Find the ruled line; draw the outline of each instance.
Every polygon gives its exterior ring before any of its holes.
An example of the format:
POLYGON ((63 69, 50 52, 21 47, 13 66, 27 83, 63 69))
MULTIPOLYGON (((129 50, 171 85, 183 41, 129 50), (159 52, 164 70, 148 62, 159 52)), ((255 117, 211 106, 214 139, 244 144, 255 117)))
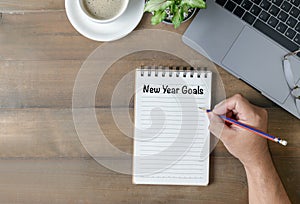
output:
MULTIPOLYGON (((174 144, 172 141, 168 142, 158 141, 159 142, 140 142, 142 146, 154 146, 154 145, 158 147, 178 147, 178 145, 174 145, 177 143, 174 144), (144 143, 145 143, 148 145, 144 145, 144 143), (165 145, 165 144, 169 144, 170 145, 165 145)), ((188 142, 180 142, 180 144, 192 144, 196 141, 190 141, 188 142)), ((199 146, 200 145, 204 143, 198 142, 199 146)), ((180 145, 179 147, 181 147, 180 145)))
MULTIPOLYGON (((174 137, 170 138, 172 137, 168 138, 162 138, 158 137, 160 138, 156 138, 152 140, 142 141, 138 141, 141 142, 150 142, 148 143, 153 142, 174 142, 174 138, 176 142, 177 139, 178 140, 182 140, 182 138, 178 138, 180 139, 174 137)), ((204 138, 190 138, 190 141, 179 141, 182 142, 200 142, 204 141, 204 138)), ((184 137, 183 139, 185 139, 184 137)))
MULTIPOLYGON (((172 153, 170 152, 176 152, 177 153, 181 150, 167 150, 165 151, 164 152, 164 153, 168 152, 172 153)), ((197 150, 193 149, 195 150, 192 149, 187 150, 190 152, 196 152, 200 153, 201 150, 197 150)), ((143 149, 143 152, 153 152, 153 150, 143 149)))
MULTIPOLYGON (((199 158, 200 151, 198 150, 197 152, 189 153, 183 152, 180 154, 177 153, 179 152, 173 152, 177 154, 167 154, 164 152, 163 152, 160 154, 158 155, 170 156, 174 156, 178 157, 185 156, 198 156, 199 158)), ((156 155, 157 154, 152 154, 146 153, 148 154, 144 153, 141 153, 137 156, 143 157, 143 156, 147 157, 156 155)))
MULTIPOLYGON (((177 115, 171 114, 166 115, 158 114, 147 114, 143 113, 142 115, 141 113, 141 117, 142 121, 143 119, 147 120, 145 119, 151 120, 149 119, 162 120, 179 120, 179 119, 183 120, 182 114, 175 114, 177 115), (166 117, 163 119, 161 119, 162 116, 166 117), (158 118, 155 117, 160 117, 158 118)), ((193 115, 195 116, 190 116, 188 117, 192 120, 205 119, 205 116, 203 115, 193 115)), ((185 121, 186 121, 186 119, 184 119, 185 121)), ((189 120, 187 120, 187 121, 191 121, 189 120)))
MULTIPOLYGON (((142 134, 144 135, 151 134, 151 135, 153 134, 157 135, 158 134, 165 135, 163 134, 170 135, 175 134, 174 138, 175 137, 178 137, 178 135, 183 135, 187 134, 185 135, 190 136, 190 134, 194 133, 196 134, 200 134, 204 132, 198 132, 202 129, 198 129, 200 130, 195 131, 197 130, 193 130, 192 132, 183 132, 179 131, 173 132, 167 132, 163 131, 149 132, 147 129, 147 132, 143 132, 142 134)), ((135 138, 139 138, 138 136, 135 138)), ((151 130, 153 130, 152 128, 151 130)))
POLYGON ((206 101, 203 99, 199 99, 195 100, 187 99, 171 100, 169 100, 166 98, 162 100, 155 100, 153 99, 157 99, 153 97, 151 100, 148 100, 140 101, 144 104, 149 104, 147 103, 156 104, 177 104, 175 105, 181 104, 181 103, 186 105, 187 104, 197 105, 198 104, 206 104, 206 101))
MULTIPOLYGON (((182 113, 182 111, 180 110, 175 109, 173 110, 162 110, 162 112, 173 113, 182 113)), ((196 115, 195 110, 197 109, 193 110, 184 110, 184 113, 195 113, 196 115)), ((153 109, 147 109, 141 108, 142 113, 143 112, 146 112, 153 111, 153 109)))
POLYGON ((198 169, 194 169, 197 171, 195 172, 190 172, 192 171, 186 172, 189 169, 181 169, 183 170, 177 169, 173 171, 169 170, 169 171, 166 169, 160 170, 162 169, 152 168, 148 168, 150 169, 142 168, 141 166, 141 170, 143 170, 140 172, 146 172, 150 173, 150 172, 154 171, 153 174, 155 171, 160 173, 161 174, 183 174, 183 173, 191 175, 195 174, 198 175, 202 173, 203 173, 203 169, 202 171, 198 169), (145 171, 148 170, 150 171, 145 171), (185 172, 181 172, 184 171, 185 171, 185 172))
MULTIPOLYGON (((134 175, 135 177, 153 179, 155 178, 160 179, 158 178, 167 179, 186 179, 184 180, 191 179, 203 179, 203 177, 198 175, 199 176, 182 176, 184 175, 180 176, 176 175, 177 176, 171 176, 165 175, 162 173, 157 172, 153 172, 153 174, 151 171, 151 173, 152 175, 137 175, 139 174, 134 175), (160 176, 151 176, 154 174, 155 175, 162 175, 160 176)), ((179 184, 185 182, 181 180, 177 183, 179 184)), ((160 184, 160 182, 156 183, 159 184, 160 184)))
POLYGON ((200 125, 202 124, 192 123, 182 123, 181 121, 177 123, 174 122, 170 123, 171 122, 167 123, 169 122, 163 123, 149 123, 143 122, 140 124, 147 126, 151 126, 149 125, 154 126, 163 127, 167 126, 171 128, 180 126, 187 127, 192 127, 190 128, 195 129, 195 126, 200 125))

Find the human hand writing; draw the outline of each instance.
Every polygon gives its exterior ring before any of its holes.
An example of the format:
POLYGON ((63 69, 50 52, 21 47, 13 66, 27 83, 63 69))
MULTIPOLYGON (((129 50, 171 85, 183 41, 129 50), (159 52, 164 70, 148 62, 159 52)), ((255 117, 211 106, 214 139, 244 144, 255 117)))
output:
POLYGON ((210 125, 209 129, 214 135, 221 139, 225 146, 231 154, 237 158, 246 166, 256 165, 265 156, 269 156, 269 152, 267 144, 267 140, 252 133, 248 131, 238 127, 234 125, 228 125, 217 115, 226 115, 226 116, 265 132, 266 132, 267 128, 268 119, 266 110, 251 104, 249 101, 239 94, 227 99, 216 105, 212 112, 208 113, 208 116, 210 120, 210 125))

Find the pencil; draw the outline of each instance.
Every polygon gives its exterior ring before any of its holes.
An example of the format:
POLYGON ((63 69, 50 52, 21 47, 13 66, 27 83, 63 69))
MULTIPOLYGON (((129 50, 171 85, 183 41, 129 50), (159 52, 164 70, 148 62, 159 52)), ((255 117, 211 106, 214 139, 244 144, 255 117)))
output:
MULTIPOLYGON (((223 115, 219 115, 219 117, 223 119, 223 120, 239 127, 247 130, 260 136, 270 140, 274 142, 276 142, 284 146, 288 145, 287 144, 287 141, 277 137, 271 135, 262 131, 256 129, 252 127, 237 121, 233 119, 227 117, 223 115)), ((200 107, 198 108, 207 112, 213 112, 210 110, 208 110, 200 107)))

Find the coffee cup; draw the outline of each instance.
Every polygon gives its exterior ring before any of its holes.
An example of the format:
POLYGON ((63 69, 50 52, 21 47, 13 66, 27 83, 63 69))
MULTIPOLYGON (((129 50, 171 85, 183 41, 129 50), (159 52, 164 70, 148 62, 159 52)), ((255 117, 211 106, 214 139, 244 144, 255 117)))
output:
POLYGON ((78 0, 79 2, 80 7, 84 14, 91 20, 98 23, 109 23, 115 20, 121 16, 125 11, 129 3, 129 0, 78 0))

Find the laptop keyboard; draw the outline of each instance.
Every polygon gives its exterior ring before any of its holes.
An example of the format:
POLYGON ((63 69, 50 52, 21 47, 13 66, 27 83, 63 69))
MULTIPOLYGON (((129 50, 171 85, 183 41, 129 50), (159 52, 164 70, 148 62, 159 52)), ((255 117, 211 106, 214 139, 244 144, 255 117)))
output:
POLYGON ((215 2, 246 22, 266 35, 290 51, 294 51, 300 48, 300 0, 215 0, 215 2))

